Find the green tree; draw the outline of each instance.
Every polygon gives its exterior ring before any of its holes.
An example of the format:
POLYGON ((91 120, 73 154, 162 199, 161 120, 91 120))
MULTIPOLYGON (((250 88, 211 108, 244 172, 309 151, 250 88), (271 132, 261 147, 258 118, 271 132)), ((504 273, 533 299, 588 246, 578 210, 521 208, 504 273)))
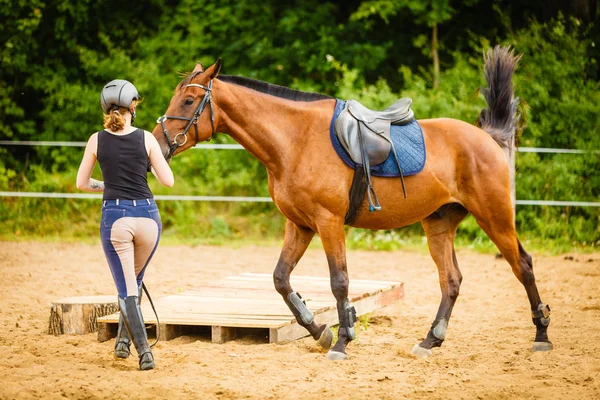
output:
MULTIPOLYGON (((138 2, 71 0, 0 0, 0 135, 1 139, 82 141, 101 127, 101 110, 98 103, 99 88, 114 77, 132 80, 146 100, 139 106, 138 126, 152 130, 157 117, 165 111, 181 72, 189 71, 198 60, 208 64, 222 56, 224 63, 223 73, 250 77, 290 87, 360 100, 372 108, 383 108, 400 96, 411 96, 417 118, 448 116, 473 122, 484 103, 473 94, 482 83, 481 52, 496 43, 512 44, 524 57, 516 75, 517 93, 529 106, 528 124, 520 145, 599 149, 599 39, 596 0, 576 0, 572 2, 528 0, 522 2, 437 0, 351 0, 344 2, 310 0, 298 2, 235 0, 196 2, 189 0, 153 0, 138 2)), ((267 195, 265 169, 245 152, 189 151, 173 161, 181 194, 267 195)), ((518 157, 518 197, 535 199, 596 200, 600 195, 599 158, 526 154, 518 157)), ((74 174, 81 156, 81 149, 16 147, 0 147, 0 187, 33 191, 73 191, 74 174)), ((232 224, 229 218, 256 222, 255 232, 281 228, 272 205, 197 205, 167 202, 164 226, 180 233, 193 233, 197 226, 209 230, 225 224, 213 217, 221 214, 233 233, 242 223, 232 224)), ((567 237, 582 243, 600 237, 598 213, 595 209, 530 208, 518 210, 519 225, 543 237, 567 237)), ((0 224, 9 230, 33 209, 46 215, 43 223, 31 218, 21 231, 51 232, 62 229, 58 217, 75 221, 93 206, 88 203, 3 199, 0 205, 0 224)), ((216 135, 216 142, 230 141, 225 135, 216 135)))
MULTIPOLYGON (((420 25, 426 25, 431 31, 429 40, 423 35, 419 35, 413 39, 414 45, 419 48, 425 53, 430 55, 433 63, 433 88, 437 89, 439 85, 440 73, 440 64, 439 53, 440 43, 438 31, 439 25, 444 23, 450 21, 457 11, 451 4, 451 0, 368 0, 363 2, 355 13, 351 16, 351 20, 357 20, 368 19, 372 16, 378 16, 388 25, 390 16, 394 16, 400 12, 406 10, 415 16, 415 22, 420 25)), ((478 0, 468 0, 461 3, 464 8, 476 4, 478 0)))

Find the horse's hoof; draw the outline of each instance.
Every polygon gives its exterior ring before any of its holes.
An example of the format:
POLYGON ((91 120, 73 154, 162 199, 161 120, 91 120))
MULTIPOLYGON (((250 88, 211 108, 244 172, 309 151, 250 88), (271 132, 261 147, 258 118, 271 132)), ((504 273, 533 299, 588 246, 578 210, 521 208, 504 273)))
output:
POLYGON ((551 342, 534 342, 531 350, 533 351, 531 352, 548 351, 549 351, 553 349, 553 346, 551 342))
POLYGON ((330 349, 332 345, 333 336, 333 332, 329 326, 326 326, 317 342, 318 345, 325 349, 330 349))
POLYGON ((344 360, 348 358, 348 357, 345 353, 334 351, 333 352, 332 350, 328 352, 326 358, 329 360, 344 360))
POLYGON ((418 358, 425 359, 431 356, 432 356, 432 352, 430 349, 426 349, 418 345, 415 345, 412 350, 411 353, 418 358))

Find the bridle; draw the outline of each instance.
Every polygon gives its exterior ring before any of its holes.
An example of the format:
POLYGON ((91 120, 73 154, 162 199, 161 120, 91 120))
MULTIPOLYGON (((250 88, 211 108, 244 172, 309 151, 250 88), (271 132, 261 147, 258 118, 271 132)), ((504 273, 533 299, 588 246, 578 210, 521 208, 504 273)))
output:
POLYGON ((213 105, 211 95, 213 82, 211 78, 207 86, 196 84, 189 84, 184 87, 199 87, 205 90, 204 97, 191 118, 176 116, 170 116, 164 115, 158 118, 157 123, 160 123, 169 146, 169 153, 167 159, 171 158, 178 147, 182 146, 188 141, 187 133, 192 124, 194 125, 196 136, 196 143, 198 143, 198 127, 197 129, 198 120, 204 109, 207 103, 209 104, 211 117, 211 124, 212 130, 211 137, 215 134, 213 105), (171 143, 165 124, 166 119, 176 119, 189 121, 185 129, 174 137, 171 143), (184 139, 181 143, 177 140, 180 136, 184 139))

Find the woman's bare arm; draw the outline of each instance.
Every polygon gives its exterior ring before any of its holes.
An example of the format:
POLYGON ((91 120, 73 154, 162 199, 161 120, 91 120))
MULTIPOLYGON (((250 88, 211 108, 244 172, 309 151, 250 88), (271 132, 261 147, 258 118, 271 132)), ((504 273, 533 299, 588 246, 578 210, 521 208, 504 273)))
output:
POLYGON ((159 145, 155 137, 150 133, 146 131, 145 136, 150 161, 152 168, 152 173, 154 174, 161 184, 170 187, 174 186, 174 177, 169 165, 166 161, 163 155, 159 145))
POLYGON ((90 138, 87 143, 81 164, 78 171, 76 183, 78 189, 81 190, 91 192, 104 192, 104 182, 91 178, 92 173, 94 169, 97 158, 97 146, 98 144, 97 133, 94 133, 90 138))

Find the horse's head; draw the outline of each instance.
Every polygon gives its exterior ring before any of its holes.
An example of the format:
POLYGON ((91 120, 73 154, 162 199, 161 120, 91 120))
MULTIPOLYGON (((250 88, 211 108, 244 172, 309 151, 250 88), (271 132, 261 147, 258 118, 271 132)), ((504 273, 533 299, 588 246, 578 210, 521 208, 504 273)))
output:
POLYGON ((216 63, 205 70, 200 62, 198 63, 192 73, 185 78, 177 87, 165 114, 159 118, 153 132, 160 145, 165 158, 169 160, 174 155, 192 147, 199 142, 210 139, 215 132, 215 124, 212 97, 212 82, 221 69, 222 62, 219 58, 216 63))

